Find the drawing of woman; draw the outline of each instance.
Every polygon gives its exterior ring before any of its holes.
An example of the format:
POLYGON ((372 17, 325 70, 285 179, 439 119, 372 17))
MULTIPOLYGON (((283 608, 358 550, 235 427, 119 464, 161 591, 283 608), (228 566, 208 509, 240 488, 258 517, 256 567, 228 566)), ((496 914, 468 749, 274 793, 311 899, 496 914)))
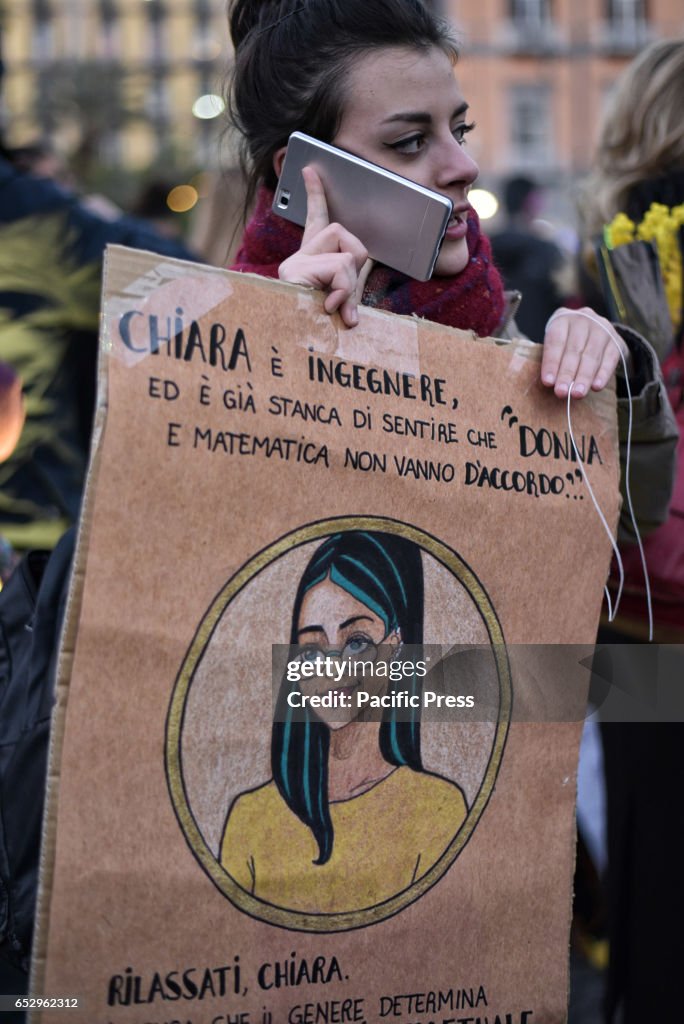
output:
MULTIPOLYGON (((374 906, 409 888, 437 862, 458 832, 468 813, 463 793, 454 782, 424 770, 420 750, 420 708, 384 710, 382 721, 372 721, 356 707, 355 692, 360 688, 378 695, 400 689, 421 696, 422 680, 415 671, 393 684, 384 676, 347 674, 338 680, 320 675, 294 683, 283 680, 278 698, 271 743, 272 780, 235 798, 227 816, 220 852, 221 865, 247 892, 266 902, 306 913, 339 913, 374 906), (287 696, 292 692, 349 695, 349 710, 290 708, 287 696)), ((375 665, 382 659, 397 660, 404 646, 411 645, 412 661, 423 642, 423 570, 419 546, 399 536, 371 531, 347 531, 330 536, 315 552, 300 579, 294 603, 290 643, 308 661, 328 657, 351 667, 358 660, 375 665)))

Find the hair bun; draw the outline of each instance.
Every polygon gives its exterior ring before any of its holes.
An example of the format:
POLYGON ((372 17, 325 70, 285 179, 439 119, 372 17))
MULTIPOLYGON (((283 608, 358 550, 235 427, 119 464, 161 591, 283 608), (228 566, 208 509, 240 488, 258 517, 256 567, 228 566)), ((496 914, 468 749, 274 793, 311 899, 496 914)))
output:
POLYGON ((302 0, 231 0, 229 8, 229 17, 230 33, 235 51, 239 48, 249 33, 254 29, 264 30, 268 25, 293 12, 295 8, 302 6, 302 0))

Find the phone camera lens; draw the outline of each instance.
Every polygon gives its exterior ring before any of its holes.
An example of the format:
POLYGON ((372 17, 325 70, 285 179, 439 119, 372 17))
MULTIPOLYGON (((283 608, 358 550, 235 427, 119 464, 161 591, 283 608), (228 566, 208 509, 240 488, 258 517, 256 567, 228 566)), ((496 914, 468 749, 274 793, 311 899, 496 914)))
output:
POLYGON ((279 195, 278 202, 278 207, 285 209, 288 207, 290 199, 291 193, 287 190, 282 190, 279 195))

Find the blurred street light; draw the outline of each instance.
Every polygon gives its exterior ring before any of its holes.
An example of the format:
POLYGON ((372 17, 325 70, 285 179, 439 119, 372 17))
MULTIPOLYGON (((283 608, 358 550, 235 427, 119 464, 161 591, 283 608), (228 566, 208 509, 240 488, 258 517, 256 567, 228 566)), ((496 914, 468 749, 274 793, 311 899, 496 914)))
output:
POLYGON ((499 203, 495 195, 486 189, 471 189, 468 194, 468 200, 478 214, 479 218, 485 220, 494 217, 497 212, 499 207, 499 203))
POLYGON ((192 112, 195 117, 203 120, 207 120, 215 118, 221 115, 225 109, 225 103, 219 95, 213 94, 204 94, 197 99, 192 107, 192 112))
POLYGON ((192 185, 180 185, 173 188, 169 193, 167 199, 167 206, 175 213, 183 213, 188 211, 196 205, 199 197, 197 190, 192 185))

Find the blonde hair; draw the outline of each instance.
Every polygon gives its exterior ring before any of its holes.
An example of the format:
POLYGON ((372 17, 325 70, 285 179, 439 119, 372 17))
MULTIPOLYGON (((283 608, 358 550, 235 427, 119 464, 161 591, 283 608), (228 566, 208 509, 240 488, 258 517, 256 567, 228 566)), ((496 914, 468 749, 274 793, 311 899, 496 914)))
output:
POLYGON ((657 42, 644 49, 625 70, 617 82, 602 120, 594 171, 585 186, 582 216, 586 233, 591 236, 597 234, 620 210, 624 210, 629 190, 639 182, 661 176, 675 170, 684 170, 684 38, 657 42))

